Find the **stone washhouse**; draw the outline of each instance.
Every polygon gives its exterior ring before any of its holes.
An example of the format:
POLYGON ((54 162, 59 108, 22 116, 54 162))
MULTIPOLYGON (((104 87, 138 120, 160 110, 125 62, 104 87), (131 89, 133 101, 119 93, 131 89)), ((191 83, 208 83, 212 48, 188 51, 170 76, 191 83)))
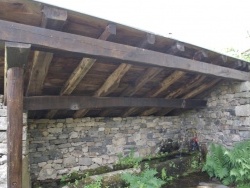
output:
POLYGON ((74 171, 82 171, 116 163, 119 153, 127 154, 131 149, 135 149, 135 154, 139 156, 145 156, 155 152, 158 143, 164 139, 183 140, 197 136, 200 144, 205 145, 212 142, 230 146, 235 142, 250 139, 250 68, 249 63, 193 45, 129 27, 116 23, 68 10, 36 2, 25 0, 0 0, 0 145, 0 188, 30 188, 33 182, 51 179, 59 179, 64 175, 74 171))

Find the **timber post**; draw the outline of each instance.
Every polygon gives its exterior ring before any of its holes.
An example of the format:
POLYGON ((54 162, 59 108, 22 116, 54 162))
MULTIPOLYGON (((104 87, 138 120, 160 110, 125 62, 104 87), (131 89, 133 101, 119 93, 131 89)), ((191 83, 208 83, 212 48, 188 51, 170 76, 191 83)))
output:
POLYGON ((7 188, 22 188, 22 143, 23 121, 23 70, 24 66, 27 62, 30 48, 30 44, 10 43, 6 42, 5 45, 5 64, 7 72, 7 93, 6 91, 7 99, 7 160, 7 188))

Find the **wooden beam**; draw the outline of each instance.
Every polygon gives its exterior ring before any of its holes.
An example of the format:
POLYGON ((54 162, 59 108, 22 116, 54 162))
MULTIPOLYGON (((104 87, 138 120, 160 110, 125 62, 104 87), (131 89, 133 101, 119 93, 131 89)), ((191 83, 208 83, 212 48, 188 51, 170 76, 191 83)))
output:
MULTIPOLYGON (((94 96, 98 97, 99 96, 106 96, 117 88, 118 88, 119 85, 121 80, 125 74, 129 71, 132 66, 133 65, 123 63, 122 64, 118 66, 118 67, 108 78, 104 83, 97 91, 94 96)), ((145 39, 138 44, 137 46, 141 48, 145 48, 150 46, 154 44, 155 42, 155 35, 148 33, 147 32, 145 39)), ((77 118, 81 117, 87 114, 88 110, 80 110, 74 114, 74 117, 77 118)), ((109 109, 101 113, 106 114, 107 114, 109 110, 109 109)))
MULTIPOLYGON (((60 95, 70 95, 74 90, 83 78, 93 65, 96 61, 96 59, 84 58, 83 58, 79 64, 70 76, 61 90, 60 95)), ((109 24, 99 38, 101 40, 107 40, 111 37, 115 35, 116 35, 116 26, 113 24, 109 24)))
POLYGON ((150 98, 135 98, 113 97, 93 97, 71 96, 35 96, 31 97, 24 97, 24 110, 44 110, 55 109, 59 110, 60 109, 65 110, 63 109, 70 110, 86 109, 97 108, 104 108, 125 107, 162 107, 185 108, 203 108, 207 105, 205 100, 194 100, 172 99, 150 98))
MULTIPOLYGON (((165 97, 166 99, 177 98, 175 97, 180 97, 184 92, 189 91, 195 87, 199 86, 206 77, 203 75, 197 75, 195 78, 190 81, 189 80, 189 84, 179 88, 170 93, 166 96, 165 97)), ((158 111, 160 110, 157 108, 151 108, 146 110, 139 115, 144 116, 146 116, 154 114, 158 111)), ((164 113, 164 111, 169 111, 169 109, 164 109, 159 112, 160 114, 164 113)))
POLYGON ((132 64, 138 64, 142 65, 155 66, 199 73, 227 79, 231 79, 243 81, 250 81, 250 76, 248 72, 239 71, 234 69, 219 66, 184 58, 162 53, 139 48, 110 42, 72 34, 49 30, 47 29, 10 22, 0 20, 0 40, 7 41, 12 41, 24 43, 29 43, 39 48, 40 47, 61 50, 68 52, 87 55, 95 57, 99 57, 116 60, 118 62, 126 62, 132 64))
MULTIPOLYGON (((48 72, 49 67, 51 62, 53 58, 53 53, 43 52, 39 51, 35 51, 33 59, 33 63, 29 81, 26 93, 26 96, 33 95, 41 95, 44 83, 45 78, 48 72)), ((45 6, 43 9, 43 14, 41 26, 45 28, 57 30, 61 30, 66 22, 67 18, 67 11, 65 10, 59 9, 52 7, 45 6)))
POLYGON ((159 74, 162 70, 161 68, 155 67, 151 67, 153 68, 149 68, 144 72, 146 73, 141 74, 141 75, 136 81, 134 85, 134 86, 130 87, 132 86, 126 88, 121 95, 122 96, 131 96, 135 94, 149 81, 159 74))
POLYGON ((15 43, 10 42, 6 42, 5 45, 5 59, 4 78, 4 104, 7 105, 7 70, 12 67, 22 67, 27 63, 27 59, 29 54, 29 52, 31 45, 27 44, 15 43))
MULTIPOLYGON (((146 84, 149 80, 153 78, 160 73, 162 69, 158 67, 154 67, 152 68, 148 68, 147 70, 138 80, 139 83, 136 83, 136 88, 126 88, 128 89, 124 91, 122 95, 127 96, 131 96, 134 94, 146 84)), ((183 72, 181 71, 175 71, 173 74, 168 77, 162 82, 159 85, 155 90, 150 92, 150 94, 146 95, 150 97, 154 95, 156 95, 155 96, 162 92, 162 91, 166 89, 172 84, 175 82, 175 76, 178 81, 178 73, 180 76, 181 77, 185 75, 181 73, 183 72)), ((170 47, 167 51, 167 53, 172 54, 179 54, 185 51, 185 45, 179 42, 176 42, 175 44, 170 47)), ((139 109, 133 108, 131 108, 127 110, 122 114, 122 117, 126 117, 133 113, 134 113, 139 109)))
MULTIPOLYGON (((95 59, 87 58, 83 58, 81 61, 70 76, 62 88, 60 92, 60 94, 61 96, 66 95, 70 95, 75 89, 84 77, 94 64, 97 60, 95 59)), ((101 40, 107 40, 116 35, 116 25, 112 24, 109 24, 102 33, 99 38, 101 40)), ((51 110, 46 114, 46 118, 52 118, 56 115, 57 111, 58 110, 51 110)))
POLYGON ((22 188, 22 143, 23 121, 23 67, 27 62, 30 49, 30 45, 26 44, 12 43, 5 43, 5 60, 7 68, 7 125, 8 123, 7 130, 7 186, 10 188, 22 188))
POLYGON ((149 96, 151 97, 155 97, 159 95, 162 92, 166 90, 174 83, 180 79, 185 75, 185 72, 179 71, 174 71, 173 73, 162 81, 153 92, 150 92, 149 96))
POLYGON ((183 43, 179 42, 176 42, 175 44, 170 47, 167 51, 167 53, 174 54, 176 54, 181 53, 185 51, 185 47, 183 43))
POLYGON ((57 8, 48 6, 44 6, 42 11, 43 13, 42 22, 41 26, 45 28, 56 30, 62 30, 66 22, 68 15, 67 16, 67 11, 62 9, 57 8))
POLYGON ((121 80, 131 67, 133 65, 123 63, 117 67, 115 71, 111 74, 100 88, 95 92, 94 96, 98 97, 99 96, 106 96, 119 86, 121 80))
MULTIPOLYGON (((187 99, 192 98, 203 92, 208 89, 215 85, 220 81, 222 80, 220 79, 215 79, 210 82, 203 84, 198 87, 194 89, 190 92, 186 94, 183 98, 187 99)), ((171 109, 163 110, 156 115, 160 115, 163 116, 167 114, 171 111, 173 110, 173 108, 169 108, 171 109)))

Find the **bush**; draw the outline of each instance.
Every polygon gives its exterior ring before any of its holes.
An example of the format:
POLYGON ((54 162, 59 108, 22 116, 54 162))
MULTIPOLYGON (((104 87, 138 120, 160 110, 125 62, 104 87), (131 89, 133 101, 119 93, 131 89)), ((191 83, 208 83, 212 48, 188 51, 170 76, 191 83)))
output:
POLYGON ((227 185, 231 184, 235 184, 239 188, 241 188, 250 187, 250 141, 244 141, 234 145, 233 149, 228 149, 220 145, 215 144, 211 144, 210 149, 206 157, 206 162, 203 168, 203 171, 206 171, 209 175, 211 177, 215 177, 221 180, 223 184, 227 185))
POLYGON ((166 183, 162 180, 154 176, 158 173, 157 172, 155 169, 152 169, 146 168, 143 172, 138 175, 136 175, 128 173, 122 174, 121 178, 128 184, 129 184, 129 188, 159 188, 166 183))

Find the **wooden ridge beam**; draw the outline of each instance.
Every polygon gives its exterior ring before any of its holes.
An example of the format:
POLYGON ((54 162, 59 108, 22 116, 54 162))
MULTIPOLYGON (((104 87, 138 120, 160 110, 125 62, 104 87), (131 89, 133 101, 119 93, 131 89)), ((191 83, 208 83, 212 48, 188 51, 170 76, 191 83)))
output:
POLYGON ((22 144, 23 122, 23 68, 27 63, 31 45, 27 44, 13 43, 6 42, 5 45, 5 62, 7 73, 7 85, 6 89, 7 99, 7 151, 7 186, 9 188, 22 188, 22 144))
MULTIPOLYGON (((106 80, 100 88, 96 91, 94 95, 95 97, 99 97, 102 96, 102 97, 106 96, 117 88, 118 88, 119 85, 121 80, 124 76, 130 69, 132 66, 131 64, 121 63, 114 71, 106 80)), ((138 47, 143 48, 154 44, 155 42, 155 36, 152 34, 148 33, 143 41, 140 42, 140 44, 138 44, 138 47)), ((74 114, 74 118, 77 118, 85 116, 87 114, 88 110, 79 110, 74 114)), ((107 113, 107 110, 106 112, 103 113, 107 113)))
MULTIPOLYGON (((70 95, 75 89, 81 81, 91 68, 97 60, 96 59, 88 58, 83 58, 81 61, 70 76, 62 88, 60 92, 60 94, 61 96, 66 95, 70 95)), ((109 24, 102 33, 99 38, 101 40, 107 40, 116 35, 116 25, 112 24, 109 24)), ((51 110, 46 114, 46 118, 52 118, 56 115, 57 111, 58 110, 51 110)))
POLYGON ((101 108, 127 107, 162 107, 183 108, 202 108, 206 107, 206 100, 198 100, 192 99, 188 100, 178 99, 172 99, 150 98, 137 98, 115 97, 93 97, 71 96, 34 96, 30 97, 24 97, 24 110, 41 110, 58 109, 56 110, 62 109, 71 110, 101 108))
POLYGON ((192 72, 209 75, 226 79, 230 79, 242 81, 250 81, 250 76, 248 72, 239 71, 234 69, 224 67, 180 57, 130 46, 110 42, 72 34, 49 30, 47 29, 31 26, 0 20, 0 40, 5 41, 10 41, 33 44, 32 46, 58 50, 62 50, 68 52, 82 54, 91 56, 117 60, 117 62, 127 62, 131 64, 136 64, 152 66, 156 66, 192 72))
MULTIPOLYGON (((49 67, 51 62, 53 58, 53 53, 37 51, 35 51, 33 59, 32 68, 28 85, 26 93, 26 96, 33 95, 41 95, 44 83, 45 78, 48 72, 49 67)), ((57 30, 61 30, 66 22, 67 18, 67 11, 65 10, 55 8, 46 6, 42 9, 43 14, 41 26, 45 28, 57 30)))

